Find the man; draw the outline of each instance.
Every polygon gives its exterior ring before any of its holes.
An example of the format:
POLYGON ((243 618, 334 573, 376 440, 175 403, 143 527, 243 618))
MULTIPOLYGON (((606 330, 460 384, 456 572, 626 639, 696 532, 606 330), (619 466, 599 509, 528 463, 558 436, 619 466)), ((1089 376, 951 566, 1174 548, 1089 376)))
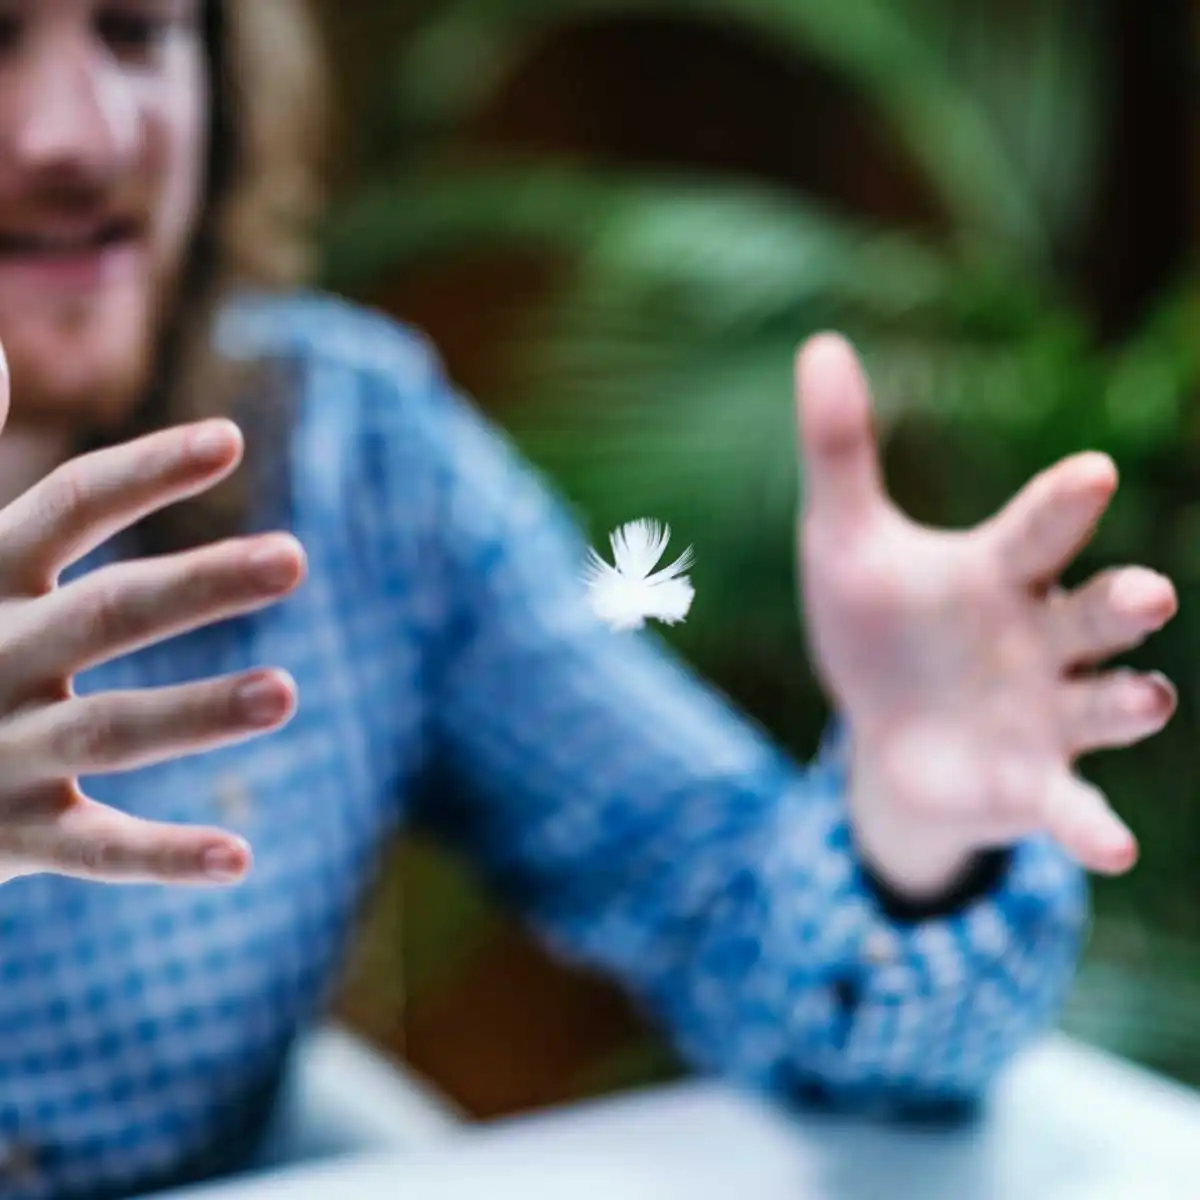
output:
POLYGON ((1136 856, 1131 833, 1071 765, 1085 751, 1136 742, 1165 724, 1174 698, 1164 680, 1096 668, 1167 621, 1176 601, 1165 579, 1131 567, 1064 594, 1054 583, 1109 503, 1116 477, 1106 458, 1082 454, 1040 475, 995 518, 964 534, 916 527, 892 507, 881 488, 864 378, 844 341, 820 336, 797 359, 806 500, 799 540, 813 650, 842 719, 819 761, 801 770, 646 639, 602 629, 581 596, 582 549, 547 493, 471 408, 454 396, 421 342, 383 319, 298 291, 310 113, 299 16, 285 0, 10 0, 0 7, 0 326, 14 385, 0 450, 0 1124, 8 1195, 113 1196, 236 1169, 252 1154, 295 1032, 317 1012, 381 843, 402 821, 422 819, 458 848, 565 953, 611 972, 664 1022, 694 1064, 779 1093, 901 1113, 970 1102, 1014 1050, 1053 1019, 1069 981, 1085 916, 1083 869, 1120 873, 1136 856))

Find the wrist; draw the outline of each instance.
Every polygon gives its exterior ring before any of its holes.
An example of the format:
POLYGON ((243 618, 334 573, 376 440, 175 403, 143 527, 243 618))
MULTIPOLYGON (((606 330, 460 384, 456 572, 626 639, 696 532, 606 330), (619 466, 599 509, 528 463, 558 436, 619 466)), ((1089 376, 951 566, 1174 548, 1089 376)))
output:
POLYGON ((893 799, 866 757, 854 746, 850 756, 848 780, 848 813, 857 853, 865 868, 887 889, 901 899, 921 905, 952 892, 972 871, 986 847, 953 820, 929 819, 913 814, 911 805, 893 799))

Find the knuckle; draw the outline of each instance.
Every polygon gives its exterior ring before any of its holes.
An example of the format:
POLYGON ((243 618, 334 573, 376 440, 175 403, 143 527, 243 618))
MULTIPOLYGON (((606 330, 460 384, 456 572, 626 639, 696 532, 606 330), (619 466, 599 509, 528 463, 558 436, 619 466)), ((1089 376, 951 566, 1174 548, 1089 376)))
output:
POLYGON ((158 846, 146 856, 145 868, 148 874, 165 879, 177 878, 189 874, 195 867, 192 856, 182 849, 168 843, 158 846))
POLYGON ((220 733, 236 724, 239 719, 237 700, 231 689, 222 683, 196 684, 180 694, 163 723, 164 729, 169 729, 170 736, 188 739, 220 733))
POLYGON ((201 610, 230 597, 235 592, 239 579, 231 578, 228 572, 221 570, 220 564, 211 560, 182 564, 182 571, 177 590, 183 604, 193 610, 201 610))
POLYGON ((15 866, 20 869, 27 868, 34 857, 29 848, 27 827, 22 820, 6 818, 0 825, 0 860, 4 865, 5 872, 10 871, 15 866))
POLYGON ((206 551, 188 553, 145 566, 145 574, 138 579, 136 603, 139 609, 144 609, 146 622, 167 620, 174 616, 202 614, 221 602, 232 586, 226 575, 210 562, 206 551))
POLYGON ((81 838, 78 843, 78 861, 81 869, 90 874, 100 874, 112 868, 118 856, 113 842, 103 838, 81 838))
POLYGON ((97 707, 87 709, 59 726, 53 738, 53 752, 69 765, 81 764, 104 765, 116 757, 123 741, 121 724, 111 712, 103 708, 97 707))
POLYGON ((219 733, 242 726, 246 717, 245 704, 240 695, 236 683, 223 681, 208 688, 195 705, 195 724, 197 733, 219 733))
POLYGON ((108 866, 110 854, 108 841, 84 836, 73 836, 65 839, 58 843, 52 853, 52 862, 57 870, 69 875, 84 876, 102 875, 108 866))
POLYGON ((134 615, 122 601, 116 589, 109 585, 98 585, 89 590, 83 607, 82 618, 90 641, 97 643, 109 643, 120 639, 135 622, 134 615))
POLYGON ((55 469, 46 479, 40 500, 43 512, 52 524, 75 524, 80 520, 86 507, 87 492, 76 463, 68 463, 55 469))

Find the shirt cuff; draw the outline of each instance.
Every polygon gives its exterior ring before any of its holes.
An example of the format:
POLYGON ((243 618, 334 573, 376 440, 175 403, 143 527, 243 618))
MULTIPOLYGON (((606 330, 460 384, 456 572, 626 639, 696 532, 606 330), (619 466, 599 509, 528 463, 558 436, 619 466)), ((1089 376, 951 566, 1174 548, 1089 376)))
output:
MULTIPOLYGON (((822 1020, 829 1022, 830 1034, 805 1057, 804 1074, 819 1081, 829 1100, 912 1115, 977 1099, 1000 1068, 1026 1042, 1055 1023, 1073 976, 1087 919, 1086 876, 1048 837, 1027 838, 979 869, 971 885, 945 912, 913 920, 911 911, 897 915, 863 869, 855 851, 845 803, 846 762, 844 733, 834 728, 811 769, 816 786, 796 795, 784 837, 777 841, 774 869, 781 877, 798 875, 807 854, 814 949, 825 987, 806 1003, 817 1005, 822 994, 833 999, 822 1020), (811 846, 824 843, 826 857, 812 869, 811 846)), ((810 1024, 798 1010, 797 1037, 810 1024)))
MULTIPOLYGON (((965 870, 941 893, 917 899, 905 895, 892 887, 860 857, 858 861, 858 871, 863 886, 869 891, 880 908, 892 921, 902 924, 914 924, 940 917, 952 916, 1001 887, 1013 861, 1013 851, 1009 846, 978 853, 965 870)), ((842 719, 835 719, 826 730, 818 757, 821 769, 835 776, 835 790, 842 796, 848 795, 850 746, 848 727, 842 719)))

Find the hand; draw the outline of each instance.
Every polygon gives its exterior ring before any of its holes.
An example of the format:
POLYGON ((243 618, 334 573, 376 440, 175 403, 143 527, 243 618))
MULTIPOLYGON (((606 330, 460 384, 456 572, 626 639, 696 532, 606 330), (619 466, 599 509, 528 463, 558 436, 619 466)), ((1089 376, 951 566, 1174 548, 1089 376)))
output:
POLYGON ((1097 668, 1104 660, 1137 644, 1172 617, 1177 602, 1170 581, 1144 568, 1130 567, 1102 573, 1074 591, 1064 592, 1055 582, 1092 533, 1117 487, 1111 460, 1093 452, 1070 457, 1035 478, 995 516, 965 533, 922 528, 897 510, 883 488, 866 381, 849 345, 833 335, 821 335, 804 346, 797 361, 798 411, 806 494, 799 525, 803 591, 815 663, 852 732, 850 816, 861 854, 888 884, 914 897, 929 896, 952 884, 976 853, 1045 830, 1088 870, 1118 874, 1133 865, 1137 851, 1133 836, 1096 788, 1072 771, 1077 757, 1100 748, 1130 745, 1162 729, 1175 707, 1174 691, 1160 676, 1097 668))
MULTIPOLYGON (((249 849, 241 840, 220 830, 184 827, 136 819, 82 795, 77 776, 126 770, 211 748, 279 727, 295 710, 294 686, 280 671, 261 671, 155 690, 76 697, 71 677, 85 668, 179 633, 274 602, 295 588, 304 573, 303 552, 292 537, 277 535, 235 540, 176 555, 103 567, 63 587, 57 584, 62 568, 153 510, 207 489, 232 472, 241 456, 241 438, 234 424, 217 420, 163 432, 69 461, 0 512, 0 876, 0 883, 24 874, 50 872, 110 882, 233 882, 249 868, 249 849)), ((7 410, 7 377, 0 381, 0 424, 7 410)))

